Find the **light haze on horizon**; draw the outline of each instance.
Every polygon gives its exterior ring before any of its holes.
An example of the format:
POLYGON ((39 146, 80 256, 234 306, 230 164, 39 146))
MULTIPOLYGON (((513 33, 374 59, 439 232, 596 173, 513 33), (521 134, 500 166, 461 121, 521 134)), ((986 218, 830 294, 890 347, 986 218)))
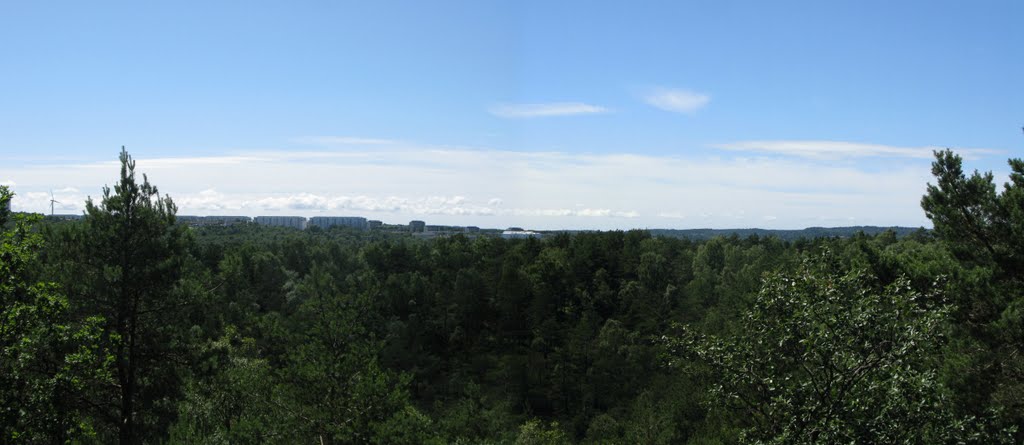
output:
POLYGON ((354 215, 396 224, 418 219, 433 223, 545 229, 718 228, 877 225, 929 226, 918 202, 930 177, 931 150, 948 147, 966 157, 965 169, 993 170, 1002 183, 1008 157, 1020 157, 1024 145, 1023 28, 1024 3, 1011 1, 952 2, 564 2, 179 2, 163 4, 120 2, 6 2, 0 8, 0 181, 15 190, 14 209, 48 213, 51 189, 59 202, 56 213, 77 213, 118 176, 116 157, 123 144, 138 161, 139 171, 176 200, 181 215, 354 215))

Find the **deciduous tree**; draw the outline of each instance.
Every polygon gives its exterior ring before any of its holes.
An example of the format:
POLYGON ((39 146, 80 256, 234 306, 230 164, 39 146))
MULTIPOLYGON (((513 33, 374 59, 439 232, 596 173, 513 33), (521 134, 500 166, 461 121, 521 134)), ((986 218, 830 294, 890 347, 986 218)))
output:
POLYGON ((32 281, 33 269, 39 267, 38 258, 43 238, 33 226, 40 219, 36 216, 18 215, 11 221, 7 206, 13 194, 4 186, 0 186, 0 443, 65 443, 93 436, 94 420, 89 416, 84 396, 90 387, 109 385, 110 376, 107 371, 108 358, 101 344, 100 318, 91 317, 77 323, 71 316, 66 298, 58 292, 56 284, 32 281))
POLYGON ((937 360, 948 309, 939 297, 912 290, 905 278, 881 288, 864 270, 842 270, 828 254, 807 260, 794 272, 773 274, 766 278, 754 304, 743 316, 739 333, 729 338, 712 338, 690 333, 679 339, 666 339, 678 362, 693 358, 710 368, 709 376, 715 380, 712 400, 735 409, 746 428, 746 440, 757 443, 788 444, 843 443, 993 443, 1006 435, 984 435, 980 424, 969 418, 957 418, 948 404, 948 393, 936 378, 937 360))

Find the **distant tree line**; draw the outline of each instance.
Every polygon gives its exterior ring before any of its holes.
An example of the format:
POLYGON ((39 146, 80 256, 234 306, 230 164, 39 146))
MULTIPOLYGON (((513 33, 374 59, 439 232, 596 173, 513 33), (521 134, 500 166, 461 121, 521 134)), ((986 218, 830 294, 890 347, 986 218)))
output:
POLYGON ((788 241, 810 238, 850 237, 860 235, 879 235, 890 231, 899 238, 920 234, 927 231, 923 228, 918 228, 894 226, 890 227, 866 226, 850 226, 846 227, 810 227, 802 229, 759 229, 755 228, 741 229, 648 229, 652 236, 662 236, 702 240, 707 240, 717 237, 729 237, 734 235, 741 238, 753 236, 762 237, 774 237, 788 241))

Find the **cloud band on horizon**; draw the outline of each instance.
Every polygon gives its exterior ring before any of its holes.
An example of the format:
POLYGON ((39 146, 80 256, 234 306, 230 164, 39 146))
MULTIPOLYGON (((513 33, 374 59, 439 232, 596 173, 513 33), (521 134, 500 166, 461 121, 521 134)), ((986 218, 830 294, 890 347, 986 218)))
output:
MULTIPOLYGON (((457 148, 419 145, 390 145, 377 150, 332 150, 300 152, 256 151, 201 157, 138 159, 138 170, 176 200, 183 214, 312 215, 338 213, 399 222, 425 215, 438 223, 499 227, 515 225, 538 228, 594 228, 598 229, 693 226, 795 228, 827 224, 923 225, 928 222, 917 204, 929 178, 929 163, 918 161, 894 164, 881 168, 861 168, 854 164, 824 164, 808 158, 728 158, 610 153, 588 154, 457 148)), ((69 187, 84 191, 57 196, 58 201, 81 204, 86 195, 98 196, 100 187, 116 178, 117 167, 112 160, 81 164, 1 166, 0 177, 20 184, 15 209, 43 211, 47 208, 48 190, 69 187)))
MULTIPOLYGON (((766 141, 744 141, 713 145, 712 147, 724 150, 742 152, 748 152, 789 156, 821 160, 835 160, 849 158, 878 157, 893 157, 923 159, 933 159, 933 152, 945 148, 934 146, 910 147, 892 146, 888 145, 824 140, 768 140, 766 141)), ((1002 153, 1001 150, 978 148, 957 148, 957 153, 968 159, 975 159, 982 156, 1002 153)))

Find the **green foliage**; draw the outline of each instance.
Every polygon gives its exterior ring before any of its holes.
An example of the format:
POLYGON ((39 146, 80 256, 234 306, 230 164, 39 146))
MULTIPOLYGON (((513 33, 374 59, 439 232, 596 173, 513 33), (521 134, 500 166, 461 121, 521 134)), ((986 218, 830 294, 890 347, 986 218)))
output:
POLYGON ((949 408, 947 391, 938 382, 935 371, 948 308, 934 295, 926 295, 912 289, 902 277, 888 286, 878 286, 863 270, 842 270, 830 254, 806 260, 795 272, 768 275, 752 307, 743 316, 739 333, 728 339, 715 339, 690 332, 681 339, 666 339, 680 362, 691 356, 708 366, 715 381, 713 401, 743 414, 739 418, 747 428, 744 439, 758 443, 800 444, 833 443, 990 443, 998 437, 981 436, 971 419, 958 420, 949 408))
MULTIPOLYGON (((242 238, 226 244, 219 228, 214 239, 204 229, 197 232, 201 251, 216 243, 219 285, 212 312, 253 340, 259 356, 265 358, 285 411, 278 417, 294 419, 295 436, 355 441, 427 436, 457 443, 514 443, 524 419, 543 419, 543 426, 555 420, 569 443, 586 438, 596 416, 617 421, 602 441, 644 440, 677 441, 694 431, 706 415, 693 404, 674 401, 695 395, 696 389, 661 391, 673 372, 659 367, 651 336, 660 333, 672 318, 700 316, 687 292, 697 244, 682 240, 653 238, 642 232, 615 232, 561 236, 545 241, 455 237, 424 242, 395 239, 372 241, 327 236, 316 232, 291 232, 287 238, 270 229, 267 238, 242 238), (355 387, 333 376, 367 375, 384 376, 365 399, 395 394, 389 409, 347 423, 352 428, 337 428, 338 419, 347 420, 343 407, 358 407, 363 397, 347 399, 355 387), (636 398, 646 392, 657 404, 648 408, 636 398), (337 393, 328 404, 315 396, 337 393), (427 424, 412 412, 432 418, 427 424)), ((787 245, 774 239, 744 240, 717 240, 724 257, 715 292, 702 303, 714 309, 724 294, 741 306, 762 272, 778 266, 773 258, 789 258, 787 245)))
POLYGON ((620 423, 612 416, 606 413, 595 416, 591 421, 586 432, 586 442, 598 444, 613 444, 621 442, 622 428, 620 423))
POLYGON ((178 405, 178 421, 170 428, 170 442, 185 444, 273 443, 289 443, 293 438, 288 434, 292 431, 281 408, 280 396, 276 394, 272 370, 265 359, 260 358, 252 339, 241 337, 230 327, 222 337, 209 343, 201 353, 204 357, 201 365, 213 371, 208 379, 194 379, 186 386, 184 399, 178 405))
MULTIPOLYGON (((965 402, 974 413, 981 409, 997 409, 1003 411, 1011 423, 1024 424, 1024 351, 1024 260, 1024 160, 1010 159, 1010 180, 999 194, 991 172, 965 175, 960 157, 946 150, 938 153, 932 169, 938 183, 928 186, 928 191, 922 200, 922 206, 934 225, 936 234, 943 244, 947 245, 960 262, 969 280, 963 288, 963 302, 958 325, 968 336, 960 341, 967 346, 956 351, 963 365, 951 377, 961 387, 965 402)), ((1016 438, 1024 441, 1024 434, 1016 438)))
POLYGON ((546 426, 541 422, 537 420, 530 420, 520 426, 519 433, 514 443, 516 445, 562 445, 570 443, 564 432, 561 431, 558 422, 553 422, 546 426))
MULTIPOLYGON (((101 345, 100 318, 90 318, 77 322, 70 316, 67 299, 58 293, 55 284, 31 281, 31 269, 38 267, 38 255, 43 245, 41 235, 32 228, 39 218, 17 215, 11 229, 0 232, 0 443, 59 443, 86 439, 94 435, 94 420, 89 415, 83 398, 89 388, 110 384, 110 376, 106 371, 110 359, 101 345)), ((9 215, 5 206, 13 196, 5 186, 0 187, 0 228, 7 227, 9 215)))
POLYGON ((660 398, 648 390, 640 394, 636 399, 633 404, 630 420, 625 430, 626 443, 640 443, 656 445, 673 444, 676 433, 676 425, 673 418, 672 401, 660 398))
POLYGON ((438 426, 441 434, 454 442, 479 443, 490 441, 496 441, 502 443, 510 441, 518 422, 515 416, 510 415, 511 409, 507 403, 488 400, 481 392, 481 387, 475 383, 470 383, 465 386, 462 396, 447 407, 438 401, 435 411, 438 416, 438 426))
POLYGON ((373 439, 373 443, 381 445, 441 445, 447 442, 437 435, 436 428, 432 419, 412 406, 408 404, 406 407, 375 427, 373 439))
POLYGON ((191 241, 185 228, 175 224, 176 206, 144 177, 141 183, 136 180, 135 163, 122 148, 120 178, 113 188, 105 187, 101 202, 86 201, 86 214, 81 224, 63 227, 56 234, 56 247, 50 255, 60 259, 55 270, 55 278, 64 285, 73 309, 81 317, 98 316, 103 318, 103 346, 115 356, 110 371, 116 378, 116 385, 95 387, 89 399, 99 418, 107 424, 97 430, 104 441, 112 442, 114 437, 122 444, 139 443, 143 437, 161 436, 173 417, 181 379, 185 376, 189 359, 183 336, 188 327, 185 315, 192 303, 194 287, 187 286, 183 277, 191 241))
POLYGON ((1012 170, 1009 182, 1002 193, 997 193, 992 172, 980 173, 976 171, 968 178, 963 171, 961 158, 949 150, 936 152, 936 159, 931 170, 938 183, 928 185, 927 193, 922 199, 922 207, 935 226, 935 233, 948 243, 961 258, 981 263, 995 263, 1006 273, 1019 276, 1024 268, 1024 216, 1024 161, 1012 158, 1009 162, 1012 170))
POLYGON ((290 364, 282 371, 282 379, 286 383, 285 396, 289 401, 286 407, 305 433, 331 442, 352 443, 371 443, 370 433, 397 413, 407 414, 408 395, 404 390, 407 380, 379 366, 376 359, 380 344, 368 332, 366 325, 372 322, 367 301, 359 296, 341 292, 334 281, 337 276, 315 263, 310 273, 295 288, 293 298, 300 303, 297 321, 302 324, 288 359, 290 364))

